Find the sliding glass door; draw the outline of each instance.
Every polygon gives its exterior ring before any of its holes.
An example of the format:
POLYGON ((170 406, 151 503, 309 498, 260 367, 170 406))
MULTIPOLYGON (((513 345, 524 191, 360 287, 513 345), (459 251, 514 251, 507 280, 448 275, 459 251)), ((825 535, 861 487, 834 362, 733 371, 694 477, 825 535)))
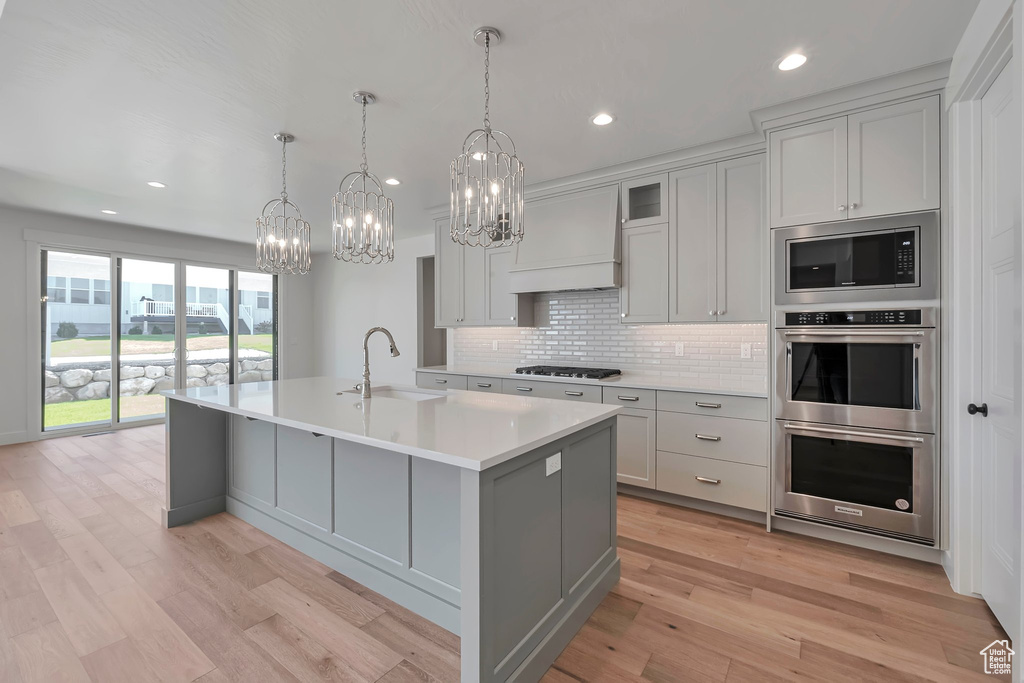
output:
POLYGON ((273 380, 277 375, 277 326, 276 277, 264 274, 168 260, 149 259, 117 254, 95 254, 45 249, 41 251, 42 430, 74 429, 88 431, 161 419, 165 413, 165 399, 159 392, 169 389, 273 380))

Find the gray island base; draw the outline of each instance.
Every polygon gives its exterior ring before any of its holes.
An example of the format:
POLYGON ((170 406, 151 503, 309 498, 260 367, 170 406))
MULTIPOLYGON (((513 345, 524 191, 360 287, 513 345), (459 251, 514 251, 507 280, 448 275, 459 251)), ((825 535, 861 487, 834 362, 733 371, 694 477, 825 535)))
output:
POLYGON ((588 405, 566 417, 558 414, 565 402, 454 391, 421 400, 374 398, 364 401, 341 390, 349 380, 313 379, 167 391, 167 527, 187 523, 224 510, 460 636, 462 681, 538 681, 619 578, 620 567, 616 552, 616 407, 588 405), (490 434, 478 446, 465 442, 477 434, 490 434), (307 396, 294 406, 285 397, 307 396), (476 428, 465 426, 476 415, 476 428))

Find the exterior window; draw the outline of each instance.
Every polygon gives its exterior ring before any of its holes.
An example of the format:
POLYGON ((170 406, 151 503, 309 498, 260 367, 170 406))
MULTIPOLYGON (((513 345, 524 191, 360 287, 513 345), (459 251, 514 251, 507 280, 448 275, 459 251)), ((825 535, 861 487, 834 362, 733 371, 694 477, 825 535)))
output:
POLYGON ((89 280, 86 278, 78 278, 72 277, 70 280, 70 303, 79 304, 90 304, 90 293, 89 280))
POLYGON ((196 294, 196 286, 186 286, 186 303, 197 303, 196 294))
POLYGON ((47 279, 47 300, 51 303, 67 303, 67 293, 66 291, 67 281, 65 277, 59 277, 49 276, 47 279))
POLYGON ((109 280, 97 280, 93 279, 93 303, 95 304, 110 305, 110 284, 109 280))
POLYGON ((153 298, 155 301, 164 302, 168 302, 173 301, 173 285, 161 284, 154 284, 152 286, 153 298))
POLYGON ((271 296, 271 292, 257 291, 257 309, 270 309, 271 296))

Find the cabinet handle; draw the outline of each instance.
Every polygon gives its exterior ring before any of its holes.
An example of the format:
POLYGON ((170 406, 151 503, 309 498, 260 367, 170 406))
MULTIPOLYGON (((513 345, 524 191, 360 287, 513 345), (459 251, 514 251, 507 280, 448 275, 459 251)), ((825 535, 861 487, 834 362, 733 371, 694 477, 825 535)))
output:
POLYGON ((527 392, 532 392, 534 388, 528 387, 516 387, 517 392, 518 391, 527 392))
POLYGON ((314 437, 319 438, 324 436, 325 435, 321 433, 311 432, 314 437))
POLYGON ((442 384, 447 384, 447 380, 445 379, 435 378, 435 383, 442 384))
POLYGON ((623 318, 627 317, 626 316, 626 313, 624 312, 619 315, 623 318))
POLYGON ((695 476, 695 480, 699 482, 708 484, 717 485, 721 483, 721 479, 714 479, 705 477, 699 476, 695 476))
POLYGON ((627 220, 626 218, 622 218, 621 221, 622 224, 624 224, 628 221, 627 220))
POLYGON ((619 400, 626 401, 639 401, 639 397, 637 396, 617 396, 618 401, 619 400))
POLYGON ((719 409, 723 406, 719 403, 712 403, 696 401, 694 406, 705 408, 719 409))
POLYGON ((725 314, 726 312, 724 309, 722 310, 717 311, 717 315, 720 316, 725 314))
POLYGON ((698 440, 711 441, 716 442, 720 442, 722 437, 718 436, 713 436, 705 435, 697 433, 695 436, 698 440))
POLYGON ((858 203, 854 202, 852 203, 850 203, 849 208, 850 209, 852 210, 857 208, 859 205, 858 203))
POLYGON ((516 317, 515 316, 511 316, 510 319, 511 321, 515 321, 516 319, 516 317))
POLYGON ((565 395, 570 396, 579 397, 583 396, 583 392, 581 391, 564 391, 565 395))
POLYGON ((844 211, 847 209, 846 205, 842 204, 840 204, 837 208, 838 211, 844 211))
POLYGON ((492 387, 492 383, 478 383, 475 385, 481 388, 488 388, 492 387))
POLYGON ((715 311, 713 310, 709 310, 708 313, 709 316, 713 316, 715 315, 715 311))

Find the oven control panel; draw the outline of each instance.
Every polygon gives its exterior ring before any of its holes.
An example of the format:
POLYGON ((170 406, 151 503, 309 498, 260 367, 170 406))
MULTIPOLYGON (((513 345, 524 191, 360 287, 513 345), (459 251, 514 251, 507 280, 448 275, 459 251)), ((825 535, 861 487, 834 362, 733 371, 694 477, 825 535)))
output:
POLYGON ((853 326, 920 325, 922 321, 921 309, 902 309, 894 310, 838 311, 792 312, 785 315, 785 326, 853 326))

